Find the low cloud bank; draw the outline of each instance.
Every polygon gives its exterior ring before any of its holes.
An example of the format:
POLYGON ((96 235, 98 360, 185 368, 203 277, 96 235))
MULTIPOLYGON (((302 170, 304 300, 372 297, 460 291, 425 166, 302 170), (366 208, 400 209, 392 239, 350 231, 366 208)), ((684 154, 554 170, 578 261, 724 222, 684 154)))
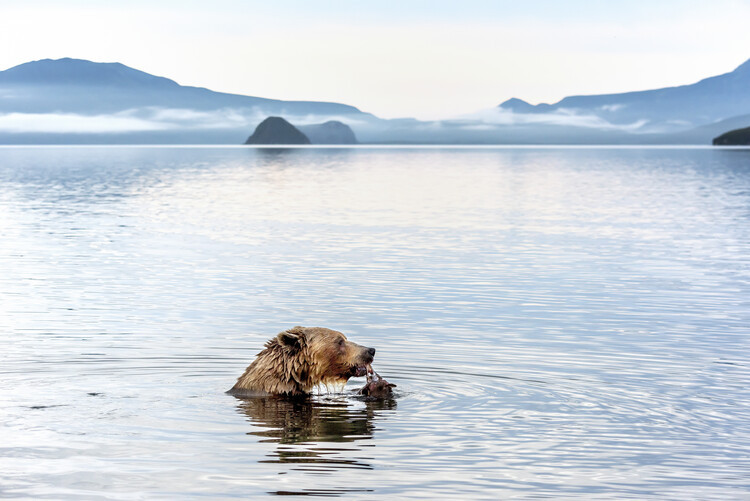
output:
MULTIPOLYGON (((626 124, 614 124, 595 114, 578 112, 574 110, 558 110, 547 113, 520 113, 500 108, 489 109, 450 120, 422 122, 415 120, 364 120, 347 116, 285 113, 283 109, 266 110, 261 107, 227 108, 206 111, 186 108, 140 107, 109 114, 90 115, 67 113, 12 113, 0 114, 0 134, 89 134, 102 135, 104 142, 107 135, 134 133, 161 135, 165 133, 192 133, 192 138, 199 137, 202 130, 214 140, 225 137, 234 142, 241 135, 249 136, 260 122, 271 115, 282 116, 296 127, 336 120, 351 126, 359 138, 365 142, 411 141, 416 142, 494 142, 499 137, 507 138, 511 130, 529 136, 535 129, 546 130, 543 126, 574 127, 578 130, 634 133, 651 132, 655 124, 642 120, 626 124)), ((513 136, 521 142, 529 137, 513 136)))
POLYGON ((68 114, 44 113, 40 114, 18 113, 0 114, 0 132, 11 133, 109 133, 151 131, 163 130, 163 126, 159 123, 120 113, 113 115, 96 115, 92 116, 68 114))
POLYGON ((603 130, 617 130, 629 132, 636 132, 647 124, 649 120, 643 119, 627 124, 614 124, 599 116, 592 114, 584 114, 572 109, 561 109, 548 113, 519 113, 501 108, 493 108, 458 117, 458 120, 466 120, 467 126, 476 127, 477 123, 500 126, 527 125, 552 125, 582 127, 603 130))
MULTIPOLYGON (((0 133, 15 133, 108 134, 155 131, 171 131, 208 129, 212 130, 245 128, 250 135, 256 125, 271 114, 257 108, 242 109, 230 108, 209 111, 175 108, 146 107, 127 110, 112 114, 89 115, 66 113, 14 113, 0 114, 0 133)), ((315 124, 330 120, 337 120, 350 124, 358 123, 347 117, 312 115, 294 115, 274 112, 296 125, 315 124)))

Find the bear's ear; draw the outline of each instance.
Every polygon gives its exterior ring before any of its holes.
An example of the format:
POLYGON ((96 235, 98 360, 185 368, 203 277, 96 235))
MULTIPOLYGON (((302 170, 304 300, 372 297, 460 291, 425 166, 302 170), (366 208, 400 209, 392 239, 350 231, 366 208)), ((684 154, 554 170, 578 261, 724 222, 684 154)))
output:
POLYGON ((277 337, 278 341, 283 345, 291 347, 298 347, 303 344, 304 336, 304 327, 297 326, 286 331, 279 333, 277 337))

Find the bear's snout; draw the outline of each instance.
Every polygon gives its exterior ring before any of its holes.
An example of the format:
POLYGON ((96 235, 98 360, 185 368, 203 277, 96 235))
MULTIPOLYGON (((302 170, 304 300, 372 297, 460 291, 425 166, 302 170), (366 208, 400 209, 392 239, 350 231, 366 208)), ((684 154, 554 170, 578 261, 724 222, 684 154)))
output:
POLYGON ((362 357, 365 363, 368 364, 372 362, 373 361, 376 350, 373 348, 367 348, 365 347, 362 357))

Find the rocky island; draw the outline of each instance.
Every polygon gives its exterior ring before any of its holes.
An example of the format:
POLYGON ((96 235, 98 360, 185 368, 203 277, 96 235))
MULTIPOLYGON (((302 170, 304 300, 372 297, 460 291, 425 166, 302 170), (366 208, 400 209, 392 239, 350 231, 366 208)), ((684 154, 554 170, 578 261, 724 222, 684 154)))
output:
POLYGON ((246 140, 245 144, 252 145, 309 145, 311 143, 307 136, 286 120, 280 117, 271 116, 265 119, 259 124, 252 135, 246 140))
POLYGON ((718 146, 746 145, 750 145, 750 127, 737 129, 727 132, 713 139, 713 145, 718 146))
POLYGON ((347 125, 339 121, 332 120, 321 124, 315 124, 300 126, 299 128, 310 140, 312 144, 338 145, 339 144, 358 144, 357 139, 352 129, 347 125))

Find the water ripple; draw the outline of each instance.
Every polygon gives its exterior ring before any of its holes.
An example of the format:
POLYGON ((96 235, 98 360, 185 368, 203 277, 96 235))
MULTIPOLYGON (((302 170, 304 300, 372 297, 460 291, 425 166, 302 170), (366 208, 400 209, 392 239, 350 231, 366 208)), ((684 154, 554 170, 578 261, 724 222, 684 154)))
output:
POLYGON ((742 499, 750 488, 750 365, 745 354, 750 351, 750 178, 748 151, 657 149, 266 150, 125 148, 0 148, 0 330, 3 336, 0 390, 4 436, 0 449, 0 496, 45 499, 236 498, 266 495, 406 499, 584 498, 589 499, 742 499), (393 400, 369 401, 353 394, 364 381, 352 379, 343 393, 314 395, 302 403, 270 399, 241 400, 223 394, 271 335, 296 324, 329 326, 346 332, 352 340, 377 348, 376 370, 397 386, 393 400))

